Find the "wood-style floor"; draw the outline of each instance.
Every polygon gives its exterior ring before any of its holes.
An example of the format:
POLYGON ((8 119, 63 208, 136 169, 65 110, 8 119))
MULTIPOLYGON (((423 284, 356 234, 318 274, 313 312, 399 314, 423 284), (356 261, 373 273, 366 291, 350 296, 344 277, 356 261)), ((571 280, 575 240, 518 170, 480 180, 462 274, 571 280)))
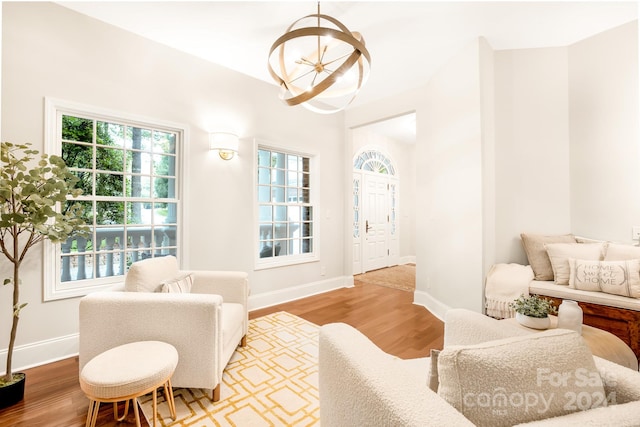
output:
MULTIPOLYGON (((354 288, 345 288, 251 312, 250 319, 279 311, 286 311, 319 325, 335 322, 342 322, 352 325, 361 331, 386 352, 403 358, 427 357, 431 348, 443 348, 443 323, 428 312, 425 308, 412 304, 413 293, 365 283, 367 274, 356 276, 354 288)), ((85 425, 88 404, 88 400, 80 389, 78 379, 78 359, 75 357, 27 370, 27 383, 25 397, 22 402, 0 411, 0 427, 79 427, 85 425)), ((114 422, 112 404, 101 404, 97 426, 119 426, 136 425, 132 410, 129 416, 123 423, 114 422)), ((143 417, 142 426, 148 426, 143 417)))

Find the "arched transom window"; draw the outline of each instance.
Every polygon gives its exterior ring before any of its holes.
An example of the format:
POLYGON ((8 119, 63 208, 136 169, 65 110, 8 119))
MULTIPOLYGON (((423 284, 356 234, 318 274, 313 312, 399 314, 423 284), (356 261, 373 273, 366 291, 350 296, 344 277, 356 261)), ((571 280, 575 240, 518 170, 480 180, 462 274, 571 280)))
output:
POLYGON ((380 152, 373 150, 369 150, 361 153, 354 160, 354 169, 395 176, 395 170, 390 159, 380 152))

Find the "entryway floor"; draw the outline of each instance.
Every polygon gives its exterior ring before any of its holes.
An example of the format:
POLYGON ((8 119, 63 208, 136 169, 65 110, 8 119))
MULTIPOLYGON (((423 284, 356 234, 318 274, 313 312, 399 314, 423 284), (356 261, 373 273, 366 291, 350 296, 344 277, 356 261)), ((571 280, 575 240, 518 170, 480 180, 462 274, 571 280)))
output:
POLYGON ((396 266, 370 271, 364 274, 354 275, 354 281, 392 288, 414 293, 415 289, 415 284, 416 264, 404 264, 396 266))

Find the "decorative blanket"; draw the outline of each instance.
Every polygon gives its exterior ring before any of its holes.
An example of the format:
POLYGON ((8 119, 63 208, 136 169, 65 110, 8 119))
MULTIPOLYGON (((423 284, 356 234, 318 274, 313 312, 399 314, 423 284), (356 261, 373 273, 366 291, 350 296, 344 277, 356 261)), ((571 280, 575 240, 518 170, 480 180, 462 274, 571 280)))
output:
POLYGON ((510 264, 494 264, 487 275, 485 287, 485 297, 486 301, 485 306, 487 315, 498 319, 514 317, 515 313, 508 305, 522 294, 528 295, 529 284, 534 278, 533 270, 528 266, 512 263, 510 264))

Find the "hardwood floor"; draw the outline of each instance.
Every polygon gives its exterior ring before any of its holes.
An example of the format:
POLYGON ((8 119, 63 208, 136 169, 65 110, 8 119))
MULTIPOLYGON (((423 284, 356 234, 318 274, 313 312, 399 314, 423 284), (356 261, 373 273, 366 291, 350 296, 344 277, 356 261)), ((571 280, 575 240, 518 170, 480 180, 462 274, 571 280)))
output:
MULTIPOLYGON (((385 351, 402 358, 427 357, 431 348, 443 348, 443 323, 432 315, 424 307, 412 305, 413 293, 366 283, 366 275, 358 275, 353 288, 345 288, 251 312, 250 319, 279 311, 286 311, 319 325, 335 322, 344 322, 357 328, 385 351)), ((80 389, 78 381, 78 359, 75 357, 27 370, 27 383, 25 397, 22 402, 0 411, 0 426, 25 427, 79 427, 85 424, 88 405, 88 400, 80 389)), ((117 423, 113 418, 112 405, 102 403, 97 426, 115 426, 136 425, 132 410, 125 422, 117 423)), ((143 418, 142 425, 147 426, 143 418)))

